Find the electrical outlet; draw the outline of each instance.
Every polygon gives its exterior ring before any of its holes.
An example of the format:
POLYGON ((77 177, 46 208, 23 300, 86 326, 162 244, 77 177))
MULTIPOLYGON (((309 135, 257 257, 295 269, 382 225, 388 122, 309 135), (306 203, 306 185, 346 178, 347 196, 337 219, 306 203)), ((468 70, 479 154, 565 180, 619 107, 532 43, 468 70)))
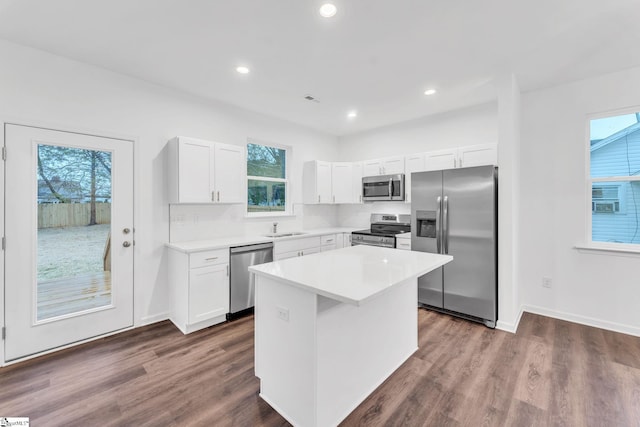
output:
POLYGON ((281 307, 277 307, 277 314, 278 318, 284 321, 288 322, 289 320, 289 309, 281 307))
POLYGON ((542 286, 546 288, 551 288, 552 286, 552 279, 548 277, 543 277, 542 280, 542 286))

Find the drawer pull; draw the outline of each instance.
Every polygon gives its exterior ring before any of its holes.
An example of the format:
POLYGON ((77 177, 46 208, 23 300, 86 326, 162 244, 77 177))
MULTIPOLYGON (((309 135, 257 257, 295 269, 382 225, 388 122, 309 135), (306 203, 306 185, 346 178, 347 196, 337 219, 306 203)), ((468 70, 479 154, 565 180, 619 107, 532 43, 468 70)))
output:
POLYGON ((211 258, 206 258, 205 261, 210 261, 218 259, 218 257, 209 257, 211 258))

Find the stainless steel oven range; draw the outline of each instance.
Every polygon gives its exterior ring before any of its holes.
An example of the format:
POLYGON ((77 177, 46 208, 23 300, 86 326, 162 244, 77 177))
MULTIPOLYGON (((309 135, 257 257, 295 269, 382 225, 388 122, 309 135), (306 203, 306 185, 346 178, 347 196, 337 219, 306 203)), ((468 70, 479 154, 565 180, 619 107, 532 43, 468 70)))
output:
POLYGON ((367 245, 394 248, 396 247, 396 235, 411 231, 411 215, 407 214, 377 214, 371 214, 371 228, 352 232, 351 241, 351 246, 360 245, 367 245))

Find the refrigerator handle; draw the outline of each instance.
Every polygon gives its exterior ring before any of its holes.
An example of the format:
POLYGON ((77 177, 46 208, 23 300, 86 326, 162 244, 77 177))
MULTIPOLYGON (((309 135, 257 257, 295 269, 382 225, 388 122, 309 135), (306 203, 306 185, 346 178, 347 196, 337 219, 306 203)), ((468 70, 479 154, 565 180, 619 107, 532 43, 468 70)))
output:
POLYGON ((448 196, 444 196, 443 207, 443 221, 442 219, 443 225, 443 243, 444 249, 443 253, 448 255, 448 242, 449 238, 448 219, 448 196))
POLYGON ((441 207, 442 204, 440 195, 437 198, 436 205, 437 209, 436 210, 436 235, 437 253, 439 254, 443 253, 441 251, 441 207))

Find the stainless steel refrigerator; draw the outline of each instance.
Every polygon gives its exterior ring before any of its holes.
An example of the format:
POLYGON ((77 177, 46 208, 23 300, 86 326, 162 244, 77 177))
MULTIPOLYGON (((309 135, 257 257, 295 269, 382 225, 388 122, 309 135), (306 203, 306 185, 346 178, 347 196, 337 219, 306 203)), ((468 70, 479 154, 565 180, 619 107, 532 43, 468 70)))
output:
POLYGON ((452 262, 419 278, 418 283, 418 300, 420 305, 433 308, 483 323, 494 329, 497 318, 497 167, 491 166, 476 167, 413 173, 411 190, 412 204, 412 250, 453 255, 452 262))

